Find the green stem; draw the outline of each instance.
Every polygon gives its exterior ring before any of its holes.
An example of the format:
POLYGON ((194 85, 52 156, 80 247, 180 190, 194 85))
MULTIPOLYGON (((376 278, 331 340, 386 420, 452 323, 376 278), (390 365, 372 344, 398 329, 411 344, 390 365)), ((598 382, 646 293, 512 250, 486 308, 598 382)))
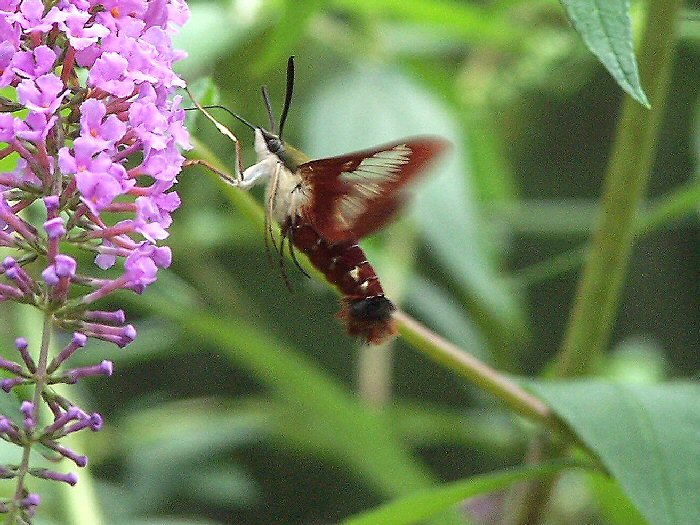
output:
MULTIPOLYGON (((681 5, 681 0, 652 1, 648 2, 647 22, 639 55, 641 82, 646 88, 653 109, 646 110, 629 96, 625 95, 616 138, 609 164, 603 192, 601 211, 580 282, 570 321, 555 369, 557 377, 568 377, 586 374, 594 371, 601 359, 615 321, 620 294, 634 239, 636 221, 645 192, 656 149, 656 140, 670 81, 675 32, 674 28, 681 5)), ((522 525, 539 522, 542 512, 551 497, 554 480, 537 486, 523 487, 522 502, 515 511, 504 516, 503 524, 516 523, 522 525)), ((566 448, 555 447, 548 451, 541 440, 533 443, 530 449, 530 456, 555 456, 565 453, 566 448)))
POLYGON ((515 412, 528 418, 541 423, 555 430, 561 430, 549 408, 537 398, 533 396, 498 371, 490 367, 470 354, 442 338, 403 312, 398 311, 393 315, 399 324, 399 330, 404 339, 432 359, 449 369, 466 378, 471 382, 502 400, 515 412))
MULTIPOLYGON (((48 354, 52 333, 52 322, 53 320, 51 311, 45 311, 44 316, 41 347, 35 377, 34 395, 32 400, 34 408, 34 420, 38 425, 39 408, 43 392, 46 387, 48 354)), ((23 447, 23 454, 18 472, 16 488, 8 517, 7 523, 11 524, 22 523, 20 502, 25 496, 26 491, 25 480, 29 470, 31 451, 35 441, 32 435, 28 435, 23 447)))
MULTIPOLYGON (((66 525, 99 525, 105 522, 95 480, 89 467, 81 470, 79 483, 73 486, 63 483, 59 486, 60 494, 60 505, 62 513, 62 522, 66 525)), ((85 449, 88 437, 80 433, 74 433, 63 438, 63 444, 75 450, 85 449)), ((68 385, 60 385, 55 389, 60 393, 68 390, 68 385)), ((76 393, 72 393, 74 402, 76 393)))
POLYGON ((621 291, 633 244, 635 223, 646 189, 656 149, 656 137, 663 114, 670 80, 674 40, 674 28, 682 0, 649 1, 647 24, 639 55, 641 79, 652 105, 652 110, 645 109, 630 97, 625 95, 621 116, 604 186, 601 212, 581 278, 569 324, 555 371, 560 378, 587 374, 595 370, 608 343, 615 320, 621 291))

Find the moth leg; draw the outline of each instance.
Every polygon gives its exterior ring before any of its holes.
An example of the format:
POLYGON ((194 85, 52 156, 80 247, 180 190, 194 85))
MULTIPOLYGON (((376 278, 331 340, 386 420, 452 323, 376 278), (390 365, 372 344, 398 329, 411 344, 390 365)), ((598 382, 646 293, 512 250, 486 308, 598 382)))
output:
POLYGON ((289 251, 292 259, 295 265, 301 272, 304 276, 310 279, 311 277, 307 271, 301 266, 297 258, 295 249, 292 243, 290 241, 289 246, 289 251))
POLYGON ((207 161, 202 159, 189 159, 184 162, 185 167, 199 165, 203 166, 216 174, 229 185, 245 190, 247 190, 256 185, 266 181, 269 177, 270 169, 269 161, 266 160, 253 165, 243 171, 237 179, 207 161))
POLYGON ((284 244, 286 239, 288 243, 291 247, 291 242, 287 236, 288 230, 287 228, 281 228, 281 235, 279 257, 279 266, 282 277, 287 288, 293 294, 293 290, 291 286, 285 264, 284 249, 284 244))
POLYGON ((264 237, 266 254, 267 259, 270 266, 272 269, 274 266, 270 246, 271 243, 274 248, 276 253, 278 253, 277 245, 274 237, 272 225, 272 220, 270 202, 269 196, 264 216, 264 229, 265 233, 264 237))
POLYGON ((196 166, 198 165, 206 168, 214 173, 227 183, 233 186, 237 187, 241 185, 241 180, 232 177, 227 173, 219 169, 209 162, 202 159, 189 159, 184 162, 184 167, 196 166))
POLYGON ((276 253, 279 253, 275 239, 272 225, 273 219, 272 214, 273 204, 275 196, 278 179, 278 175, 279 167, 277 167, 274 172, 272 180, 268 189, 265 214, 264 213, 265 247, 268 263, 272 269, 274 266, 270 245, 272 244, 276 253))
POLYGON ((272 224, 274 223, 273 216, 274 205, 276 201, 279 184, 280 165, 276 162, 272 175, 272 179, 269 185, 268 190, 266 212, 266 231, 276 251, 279 252, 274 236, 272 224))
POLYGON ((243 189, 248 189, 267 180, 270 176, 271 172, 274 172, 274 178, 278 178, 278 172, 279 166, 273 159, 266 159, 249 167, 242 172, 240 179, 235 185, 243 189), (275 166, 270 165, 274 162, 275 166))
POLYGON ((312 278, 311 277, 300 264, 297 258, 295 249, 294 244, 294 232, 296 228, 296 216, 291 218, 289 227, 287 229, 287 234, 289 238, 288 247, 290 255, 296 267, 300 270, 302 274, 308 278, 312 278))
MULTIPOLYGON (((188 86, 184 86, 188 95, 200 112, 215 125, 219 132, 234 142, 236 151, 235 180, 239 180, 243 171, 243 164, 240 143, 237 137, 225 126, 216 120, 199 102, 191 93, 188 86)), ((226 175, 224 176, 220 171, 203 161, 196 163, 205 165, 220 176, 227 182, 233 185, 237 185, 230 176, 226 175)))
POLYGON ((271 228, 269 224, 269 218, 267 213, 265 213, 264 218, 264 227, 265 231, 264 240, 266 256, 269 265, 272 269, 274 267, 270 245, 270 234, 267 232, 271 232, 271 228))
POLYGON ((242 155, 240 143, 237 139, 235 142, 236 162, 237 175, 241 180, 243 177, 244 172, 242 155))

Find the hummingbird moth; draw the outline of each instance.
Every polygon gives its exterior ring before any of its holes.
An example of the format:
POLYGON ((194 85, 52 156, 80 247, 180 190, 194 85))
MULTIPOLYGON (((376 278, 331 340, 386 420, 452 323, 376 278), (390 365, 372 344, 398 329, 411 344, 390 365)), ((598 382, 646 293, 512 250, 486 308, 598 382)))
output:
POLYGON ((342 294, 340 317, 344 321, 348 334, 362 338, 366 343, 379 344, 397 333, 392 316, 395 306, 386 296, 375 270, 358 244, 359 239, 380 229, 392 218, 404 200, 403 189, 423 172, 429 163, 448 148, 446 140, 434 137, 409 138, 361 151, 339 156, 313 160, 283 140, 282 135, 293 93, 294 75, 294 57, 290 57, 287 66, 287 89, 279 126, 275 122, 267 88, 261 88, 270 123, 270 131, 252 124, 238 115, 220 106, 203 107, 193 99, 198 108, 226 135, 235 142, 237 159, 235 178, 200 160, 193 160, 188 164, 205 164, 233 186, 244 189, 266 182, 266 235, 277 249, 271 226, 274 220, 281 227, 280 255, 286 239, 293 260, 303 272, 296 259, 295 249, 305 253, 309 260, 342 294), (244 170, 237 138, 205 110, 214 107, 222 108, 254 131, 257 162, 244 170))

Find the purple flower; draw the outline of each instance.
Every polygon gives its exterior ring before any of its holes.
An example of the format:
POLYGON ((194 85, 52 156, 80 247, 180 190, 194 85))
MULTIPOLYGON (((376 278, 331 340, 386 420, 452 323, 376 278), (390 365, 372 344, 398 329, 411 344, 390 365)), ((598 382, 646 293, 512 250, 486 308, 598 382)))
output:
POLYGON ((146 10, 148 1, 144 0, 132 0, 120 1, 110 0, 104 2, 105 10, 97 15, 98 20, 104 25, 114 32, 121 31, 125 31, 129 34, 135 30, 142 32, 145 26, 143 16, 146 10))
POLYGON ((32 51, 16 52, 12 58, 11 68, 14 73, 23 78, 35 79, 52 71, 56 58, 55 52, 45 45, 40 45, 32 51))
POLYGON ((185 110, 179 107, 183 100, 180 95, 176 95, 173 99, 171 114, 169 120, 169 129, 172 137, 179 146, 185 149, 191 149, 192 146, 190 142, 189 132, 187 130, 184 125, 185 121, 185 110))
POLYGON ((143 243, 127 257, 125 264, 125 277, 129 283, 129 287, 138 293, 142 293, 148 285, 152 284, 155 280, 158 268, 167 268, 171 262, 171 252, 169 248, 165 247, 157 247, 151 244, 143 243))
POLYGON ((104 240, 101 247, 102 249, 100 254, 96 256, 95 261, 96 265, 103 270, 106 270, 112 267, 116 262, 118 250, 109 240, 104 240))
MULTIPOLYGON (((0 42, 7 43, 11 45, 15 50, 19 50, 20 44, 21 28, 18 23, 13 23, 8 17, 2 16, 0 18, 0 42)), ((7 6, 7 9, 2 9, 6 12, 12 12, 16 5, 14 6, 7 6)))
POLYGON ((180 206, 180 199, 176 192, 170 192, 168 193, 159 193, 152 197, 138 197, 136 200, 137 211, 136 230, 144 235, 145 238, 153 242, 167 238, 168 234, 166 230, 172 222, 171 213, 180 206))
MULTIPOLYGON (((87 336, 79 332, 75 332, 71 341, 52 361, 46 370, 50 373, 54 372, 64 362, 72 356, 75 351, 85 346, 87 342, 87 336)), ((58 424, 54 420, 54 424, 47 428, 46 432, 54 432, 53 426, 58 424)), ((65 414, 65 418, 70 418, 72 412, 70 411, 65 414)), ((72 407, 74 413, 77 407, 72 407)), ((60 424, 66 424, 64 422, 60 424)))
POLYGON ((129 109, 129 121, 141 142, 143 143, 147 154, 151 148, 161 150, 165 148, 169 138, 166 134, 168 127, 167 116, 161 113, 155 103, 148 101, 144 102, 135 102, 129 109))
POLYGON ((34 469, 29 472, 34 476, 34 477, 64 482, 72 486, 74 486, 78 481, 78 476, 74 473, 60 473, 52 471, 45 469, 34 469))
POLYGON ((24 417, 23 416, 24 429, 28 432, 33 432, 36 424, 36 411, 34 403, 28 401, 24 401, 21 403, 20 410, 24 417))
POLYGON ((25 32, 39 31, 37 32, 47 32, 52 28, 52 24, 44 19, 44 14, 45 6, 41 0, 21 0, 19 12, 7 16, 8 21, 16 22, 25 32))
POLYGON ((14 78, 14 73, 11 67, 11 63, 13 58, 17 52, 17 48, 9 41, 5 40, 0 43, 0 87, 4 87, 10 85, 14 78))
POLYGON ((59 28, 67 35, 71 46, 77 50, 82 50, 96 43, 101 38, 109 35, 109 29, 98 23, 91 22, 87 25, 93 18, 89 12, 79 9, 74 5, 69 5, 61 9, 55 7, 48 13, 45 19, 50 22, 57 23, 59 28))
POLYGON ((15 122, 17 125, 15 131, 17 137, 36 144, 45 142, 48 134, 51 131, 58 120, 58 116, 54 115, 48 117, 45 113, 31 112, 23 122, 18 118, 15 122))
MULTIPOLYGON (((0 141, 9 143, 16 136, 15 123, 16 121, 14 116, 9 113, 0 113, 0 141)), ((22 122, 20 118, 18 122, 22 122)))
MULTIPOLYGON (((164 150, 151 150, 140 167, 140 173, 149 175, 160 181, 172 183, 179 172, 176 167, 181 165, 184 160, 177 147, 174 140, 170 140, 164 150)), ((168 186, 162 189, 166 189, 170 186, 168 186)))
MULTIPOLYGON (((135 340, 137 333, 121 310, 100 310, 97 302, 122 288, 141 293, 156 280, 158 270, 169 267, 172 255, 169 247, 157 245, 164 239, 180 200, 172 188, 185 160, 179 148, 190 148, 180 97, 173 96, 176 88, 184 85, 171 66, 185 55, 173 49, 170 37, 189 15, 183 0, 58 0, 44 3, 40 0, 0 0, 0 87, 17 92, 0 109, 0 159, 16 159, 14 167, 0 174, 0 245, 8 254, 0 264, 0 301, 14 301, 46 311, 50 307, 55 328, 69 330, 73 335, 69 343, 51 360, 46 344, 31 349, 28 341, 19 337, 15 344, 16 358, 0 357, 0 369, 11 376, 0 380, 0 389, 9 392, 20 384, 48 406, 55 419, 42 427, 39 407, 27 401, 22 404, 19 425, 0 413, 0 433, 5 441, 24 449, 20 457, 35 458, 32 449, 41 446, 44 452, 67 458, 82 468, 88 458, 58 443, 65 435, 85 429, 100 430, 104 421, 98 413, 88 414, 64 398, 46 394, 45 386, 112 375, 112 361, 78 367, 70 366, 71 359, 95 338, 123 347, 135 340), (83 249, 97 256, 94 264, 79 264, 75 252, 83 249), (32 213, 22 212, 32 205, 32 213)), ((40 499, 26 488, 30 476, 76 484, 78 476, 31 467, 28 460, 19 465, 0 465, 0 478, 16 480, 12 501, 0 504, 0 512, 21 508, 19 519, 29 522, 40 499)))
POLYGON ((88 86, 97 87, 117 97, 126 97, 131 95, 135 88, 134 82, 126 77, 127 60, 115 52, 105 52, 95 62, 90 71, 88 79, 88 86))
POLYGON ((64 220, 60 217, 56 217, 48 220, 44 223, 44 228, 47 234, 50 239, 54 239, 62 237, 66 234, 66 230, 64 226, 64 220))
POLYGON ((112 376, 113 371, 113 365, 111 361, 103 360, 100 364, 74 369, 67 372, 70 383, 74 383, 82 378, 100 375, 112 376))
POLYGON ((65 255, 57 255, 54 263, 47 267, 42 273, 42 277, 48 286, 56 286, 60 283, 61 279, 69 279, 75 276, 77 268, 77 263, 72 257, 65 255))
POLYGON ((17 89, 20 102, 24 105, 31 111, 49 114, 55 113, 62 101, 68 92, 64 90, 63 83, 55 74, 51 73, 39 77, 34 80, 30 79, 23 80, 17 89))
POLYGON ((119 119, 116 115, 111 115, 105 119, 107 110, 105 105, 102 101, 95 99, 87 99, 80 107, 81 140, 83 140, 88 149, 92 148, 95 152, 109 149, 114 147, 117 141, 123 137, 127 128, 126 124, 119 119))
POLYGON ((56 274, 60 277, 65 277, 69 278, 74 276, 76 272, 77 268, 77 264, 75 260, 71 257, 66 255, 57 255, 55 259, 55 264, 56 274))
POLYGON ((68 148, 64 147, 59 152, 59 167, 65 173, 74 174, 78 189, 81 194, 81 200, 89 207, 92 212, 97 214, 111 203, 115 197, 122 194, 136 183, 127 179, 125 167, 118 163, 114 163, 107 153, 101 151, 98 155, 92 156, 97 152, 95 139, 90 132, 87 137, 82 136, 75 140, 74 147, 75 153, 71 154, 68 148))
POLYGON ((40 494, 30 493, 21 502, 21 506, 25 508, 29 508, 38 506, 41 501, 40 494))

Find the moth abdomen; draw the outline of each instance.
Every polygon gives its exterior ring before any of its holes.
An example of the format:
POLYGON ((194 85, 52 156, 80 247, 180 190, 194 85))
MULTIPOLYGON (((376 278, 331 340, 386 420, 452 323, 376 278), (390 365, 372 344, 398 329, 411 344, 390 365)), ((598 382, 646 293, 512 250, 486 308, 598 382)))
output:
POLYGON ((286 227, 286 232, 294 246, 307 255, 312 264, 325 275, 329 282, 335 285, 343 295, 343 307, 338 315, 345 322, 348 333, 360 337, 367 343, 378 344, 396 333, 392 316, 395 306, 385 297, 380 281, 362 249, 353 241, 344 241, 337 243, 330 243, 321 237, 312 225, 288 221, 286 227))

